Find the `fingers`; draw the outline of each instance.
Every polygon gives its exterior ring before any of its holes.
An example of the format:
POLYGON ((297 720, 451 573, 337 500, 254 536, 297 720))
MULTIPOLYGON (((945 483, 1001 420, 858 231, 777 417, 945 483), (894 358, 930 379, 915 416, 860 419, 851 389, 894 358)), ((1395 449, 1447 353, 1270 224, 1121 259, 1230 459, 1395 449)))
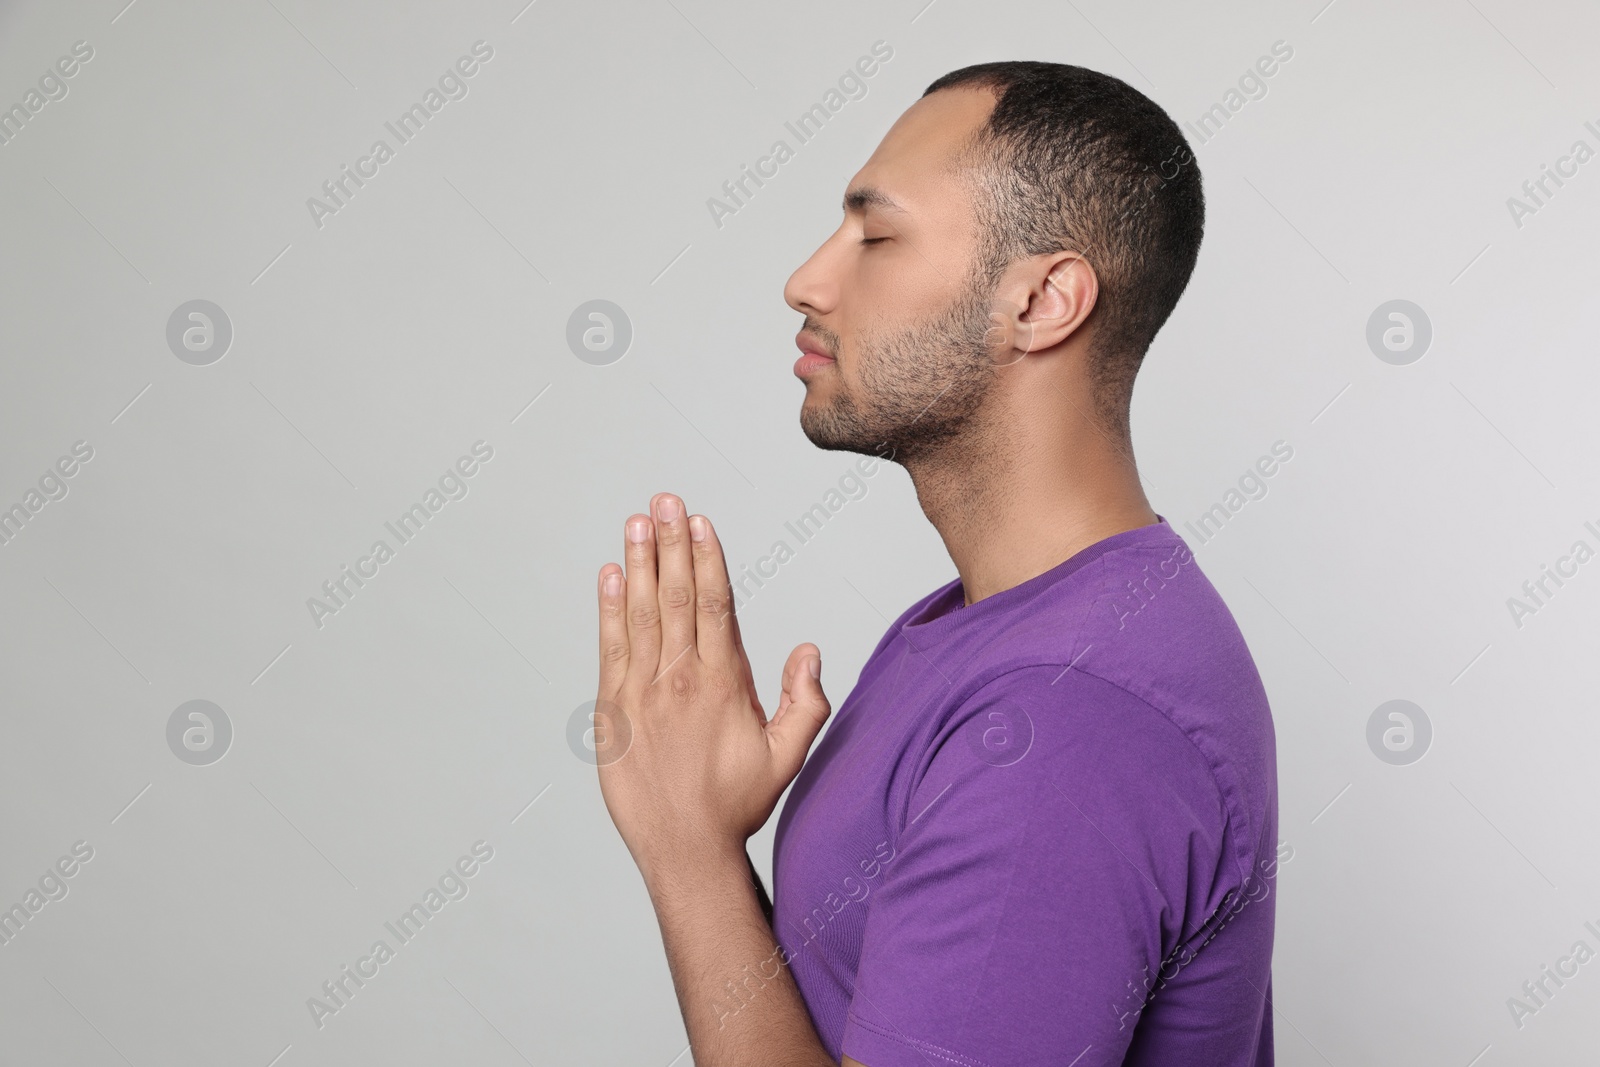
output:
POLYGON ((656 543, 652 520, 647 516, 635 513, 625 523, 625 550, 626 572, 624 584, 630 671, 653 679, 658 667, 662 644, 657 586, 656 543))
POLYGON ((810 680, 809 665, 814 658, 820 670, 820 652, 815 644, 805 643, 795 648, 788 659, 782 672, 781 689, 779 704, 773 715, 773 723, 777 720, 794 700, 805 692, 803 685, 805 681, 810 680))
POLYGON ((699 659, 716 669, 743 671, 733 616, 734 607, 724 553, 712 524, 704 515, 694 515, 689 522, 694 584, 697 591, 695 638, 699 659))
POLYGON ((781 691, 778 706, 775 710, 772 721, 776 722, 794 698, 799 682, 799 672, 804 668, 806 660, 806 650, 815 650, 815 646, 808 644, 799 646, 792 651, 786 662, 781 675, 781 691))
POLYGON ((796 647, 790 655, 783 672, 783 696, 778 710, 767 726, 767 734, 775 765, 786 784, 797 775, 811 746, 831 712, 831 706, 822 689, 820 679, 820 652, 814 644, 807 643, 796 647))
POLYGON ((602 697, 614 698, 621 688, 628 669, 629 655, 629 638, 623 575, 622 568, 608 562, 600 571, 598 586, 599 608, 599 641, 600 663, 599 691, 602 697))
POLYGON ((652 498, 651 506, 657 520, 655 524, 659 603, 662 617, 662 645, 660 670, 664 671, 695 643, 695 572, 691 554, 687 513, 680 498, 672 494, 662 493, 652 498))

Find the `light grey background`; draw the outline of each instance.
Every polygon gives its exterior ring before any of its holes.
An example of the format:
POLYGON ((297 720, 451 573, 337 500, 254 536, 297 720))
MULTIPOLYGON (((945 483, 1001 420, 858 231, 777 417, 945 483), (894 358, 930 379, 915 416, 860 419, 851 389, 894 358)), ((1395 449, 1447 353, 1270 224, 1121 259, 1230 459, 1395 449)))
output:
MULTIPOLYGON (((0 106, 11 107, 80 39, 95 55, 0 153, 0 506, 11 507, 80 439, 95 455, 0 553, 0 906, 11 907, 80 839, 95 855, 0 953, 0 1062, 21 1064, 688 1063, 685 1038, 648 899, 585 765, 565 743, 569 716, 595 693, 593 578, 652 491, 673 490, 717 521, 734 566, 755 561, 851 464, 801 436, 785 278, 837 224, 843 187, 897 115, 939 74, 972 62, 1025 57, 1078 63, 1119 75, 1192 124, 1279 40, 1294 54, 1208 142, 1190 135, 1209 194, 1208 235, 1192 285, 1149 355, 1134 400, 1133 431, 1152 502, 1188 539, 1247 634, 1276 711, 1283 842, 1274 984, 1280 1064, 1574 1064, 1594 1062, 1600 962, 1589 962, 1519 1028, 1506 1002, 1600 923, 1594 656, 1600 562, 1589 562, 1519 627, 1506 602, 1600 520, 1593 427, 1600 161, 1591 161, 1518 227, 1506 201, 1600 122, 1593 5, 1472 0, 1204 4, 939 0, 758 6, 701 0, 410 3, 98 1, 0 6, 0 106), (495 849, 469 886, 319 1030, 305 1004, 480 838, 495 849), (468 86, 319 229, 305 204, 479 39, 495 50, 468 86), (306 605, 479 439, 495 454, 428 526, 319 629, 306 605), (894 56, 736 215, 716 226, 706 204, 880 39, 894 56), (222 360, 194 367, 167 348, 168 315, 194 298, 223 307, 235 334, 222 360), (567 349, 568 314, 594 298, 620 305, 634 330, 624 358, 596 367, 567 349), (1367 347, 1368 316, 1393 298, 1424 308, 1434 339, 1420 361, 1391 366, 1367 347), (1368 716, 1394 698, 1422 707, 1434 732, 1423 760, 1392 766, 1367 747, 1368 716), (195 767, 167 747, 168 717, 188 700, 214 701, 234 728, 225 758, 195 767), (1207 544, 1186 529, 1280 439, 1295 454, 1207 544)), ((789 648, 816 640, 836 706, 889 619, 954 573, 899 468, 886 468, 750 601, 743 619, 757 678, 769 698, 789 648)), ((751 850, 770 872, 771 825, 751 850)))

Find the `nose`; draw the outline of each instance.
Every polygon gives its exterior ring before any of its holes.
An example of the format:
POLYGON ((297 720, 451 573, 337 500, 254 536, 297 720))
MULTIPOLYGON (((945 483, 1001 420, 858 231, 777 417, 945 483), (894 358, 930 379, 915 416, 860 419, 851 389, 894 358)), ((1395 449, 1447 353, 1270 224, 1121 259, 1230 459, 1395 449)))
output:
POLYGON ((833 311, 838 305, 839 286, 829 253, 833 241, 831 237, 812 254, 810 258, 792 273, 784 288, 784 297, 787 304, 794 310, 808 316, 823 316, 833 311))

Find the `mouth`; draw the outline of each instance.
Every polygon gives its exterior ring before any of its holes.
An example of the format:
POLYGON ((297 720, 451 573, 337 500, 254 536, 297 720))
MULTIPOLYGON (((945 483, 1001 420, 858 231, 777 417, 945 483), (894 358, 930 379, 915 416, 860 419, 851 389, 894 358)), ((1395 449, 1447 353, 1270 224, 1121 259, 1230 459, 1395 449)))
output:
POLYGON ((806 352, 801 355, 794 364, 793 372, 796 376, 804 380, 825 367, 834 365, 836 361, 828 356, 812 352, 806 352))
POLYGON ((803 333, 796 337, 796 343, 802 353, 794 365, 793 372, 800 380, 805 380, 825 367, 835 365, 835 358, 826 353, 820 343, 813 340, 803 333))

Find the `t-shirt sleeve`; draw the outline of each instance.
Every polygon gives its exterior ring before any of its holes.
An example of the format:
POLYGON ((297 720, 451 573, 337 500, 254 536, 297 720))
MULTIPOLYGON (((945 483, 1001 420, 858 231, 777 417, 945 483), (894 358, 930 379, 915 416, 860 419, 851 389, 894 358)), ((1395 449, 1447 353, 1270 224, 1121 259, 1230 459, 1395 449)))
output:
POLYGON ((1087 674, 1051 667, 1012 672, 985 687, 933 736, 923 772, 914 780, 892 859, 868 904, 862 952, 843 1039, 842 1053, 870 1067, 1096 1067, 1122 1063, 1148 990, 1164 959, 1199 922, 1194 912, 1209 905, 1223 862, 1226 814, 1205 758, 1169 719, 1119 686, 1087 674))

